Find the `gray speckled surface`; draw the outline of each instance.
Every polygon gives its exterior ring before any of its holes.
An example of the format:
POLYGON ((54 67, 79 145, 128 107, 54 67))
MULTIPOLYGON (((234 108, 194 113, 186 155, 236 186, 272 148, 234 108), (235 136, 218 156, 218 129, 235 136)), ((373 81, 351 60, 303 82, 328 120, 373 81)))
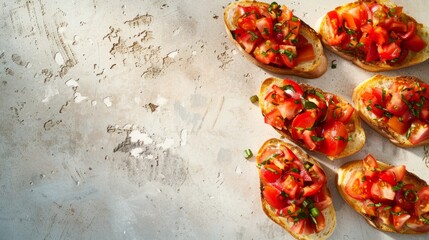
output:
MULTIPOLYGON (((265 217, 260 205, 258 178, 254 160, 244 160, 241 151, 250 147, 255 153, 265 140, 279 135, 264 123, 259 109, 250 103, 249 97, 257 93, 262 80, 272 75, 249 63, 227 39, 223 23, 223 9, 229 1, 90 1, 2 0, 0 7, 0 239, 291 239, 290 235, 265 217)), ((335 172, 342 163, 361 158, 369 153, 392 164, 402 163, 422 178, 428 180, 429 148, 398 149, 365 126, 368 141, 362 151, 351 157, 333 162, 320 155, 314 155, 325 166, 337 213, 337 227, 331 239, 426 239, 428 235, 404 236, 379 232, 369 226, 345 204, 334 187, 335 172)), ((358 83, 373 75, 327 52, 329 60, 336 60, 339 65, 318 79, 310 80, 292 77, 299 81, 306 82, 351 99, 351 91, 358 83)), ((312 27, 325 12, 347 1, 325 1, 308 0, 285 2, 312 27)), ((421 22, 429 26, 429 18, 423 7, 426 1, 396 1, 421 22)), ((414 75, 428 82, 429 62, 385 75, 414 75)))

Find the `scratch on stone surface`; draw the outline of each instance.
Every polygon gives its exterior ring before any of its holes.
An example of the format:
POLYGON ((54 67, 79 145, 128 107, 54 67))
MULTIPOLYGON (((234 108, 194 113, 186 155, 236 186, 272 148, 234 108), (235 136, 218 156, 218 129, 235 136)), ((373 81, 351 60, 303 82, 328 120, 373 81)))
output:
POLYGON ((203 117, 202 117, 199 125, 196 132, 199 132, 201 130, 202 126, 202 124, 203 124, 208 113, 208 111, 210 107, 209 106, 211 105, 212 99, 209 104, 208 104, 206 109, 203 115, 203 117))
POLYGON ((429 146, 424 146, 424 154, 423 159, 422 159, 426 166, 427 167, 429 168, 429 146))
POLYGON ((212 130, 214 128, 216 124, 220 114, 223 108, 224 104, 224 96, 222 96, 221 99, 220 105, 216 116, 212 126, 212 130))
POLYGON ((49 120, 45 122, 43 127, 44 127, 45 130, 49 130, 53 128, 55 126, 60 124, 61 122, 62 124, 62 120, 53 121, 51 118, 50 120, 49 120))
POLYGON ((137 27, 141 24, 148 25, 152 22, 152 16, 147 13, 146 14, 141 16, 139 15, 138 15, 131 20, 125 21, 124 24, 128 24, 131 27, 137 27))

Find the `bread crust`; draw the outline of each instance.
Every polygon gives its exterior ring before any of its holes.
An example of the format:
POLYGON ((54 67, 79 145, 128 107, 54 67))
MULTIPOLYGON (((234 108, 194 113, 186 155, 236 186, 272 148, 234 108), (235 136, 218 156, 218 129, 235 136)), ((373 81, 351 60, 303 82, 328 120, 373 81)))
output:
POLYGON ((327 70, 328 62, 318 33, 301 19, 301 27, 299 33, 305 37, 313 45, 316 58, 312 61, 302 63, 293 68, 280 67, 270 64, 265 64, 258 61, 250 54, 245 51, 242 47, 234 38, 232 31, 238 27, 237 21, 240 16, 238 15, 236 10, 239 5, 244 6, 256 5, 259 6, 269 6, 268 3, 253 1, 237 1, 229 4, 224 11, 224 21, 227 35, 231 42, 235 44, 236 46, 246 58, 254 64, 265 70, 278 74, 287 75, 293 75, 308 78, 316 78, 324 74, 327 70))
POLYGON ((400 134, 391 129, 388 125, 382 122, 374 120, 370 111, 369 112, 361 99, 362 94, 368 89, 375 87, 387 87, 391 85, 395 82, 401 82, 405 81, 411 83, 416 82, 420 83, 424 83, 423 81, 415 77, 411 76, 393 76, 393 77, 377 74, 369 79, 361 83, 354 89, 353 93, 352 98, 354 105, 360 116, 370 127, 379 133, 390 141, 397 146, 404 148, 408 148, 420 146, 429 144, 429 139, 423 141, 418 144, 414 145, 406 138, 405 134, 400 134))
MULTIPOLYGON (((365 133, 361 125, 361 122, 357 111, 355 111, 352 116, 351 121, 355 126, 355 130, 348 135, 352 137, 351 138, 343 152, 336 156, 326 156, 332 160, 342 158, 349 156, 361 150, 364 145, 366 138, 365 133)), ((265 101, 265 97, 270 90, 271 92, 271 86, 275 84, 280 86, 284 80, 282 79, 272 77, 266 79, 262 84, 259 94, 259 105, 262 112, 264 116, 272 110, 273 105, 265 101)), ((285 129, 281 130, 273 128, 278 132, 284 137, 298 145, 303 148, 307 149, 305 145, 302 141, 298 140, 292 138, 291 134, 285 129)), ((321 93, 329 93, 321 89, 311 86, 307 84, 300 83, 301 88, 305 91, 310 89, 314 89, 321 93)), ((336 95, 340 101, 347 103, 349 102, 341 97, 336 95)))
MULTIPOLYGON (((265 214, 273 221, 279 225, 287 231, 294 237, 297 239, 309 240, 312 239, 327 239, 334 231, 336 224, 336 217, 335 210, 332 203, 329 207, 321 211, 325 218, 325 228, 321 232, 308 235, 298 234, 290 230, 292 225, 293 224, 289 224, 286 218, 277 215, 275 209, 271 207, 263 197, 262 190, 263 192, 263 185, 261 181, 260 185, 261 193, 261 197, 262 207, 265 214)), ((278 147, 283 146, 289 148, 297 157, 303 163, 307 161, 318 166, 323 170, 322 166, 313 158, 298 147, 288 143, 282 141, 278 139, 273 138, 266 141, 262 146, 258 152, 256 159, 259 159, 264 150, 269 147, 278 147)), ((330 197, 332 198, 330 191, 326 184, 322 190, 330 197)))
MULTIPOLYGON (((345 59, 352 62, 359 67, 368 71, 375 72, 385 71, 389 71, 403 68, 415 65, 426 61, 429 57, 429 29, 422 24, 417 22, 414 18, 404 13, 403 12, 403 17, 408 21, 413 21, 416 25, 416 31, 419 36, 428 43, 428 45, 424 49, 419 52, 414 52, 410 51, 408 55, 401 63, 393 64, 389 64, 382 62, 368 62, 356 55, 350 52, 345 51, 338 47, 329 45, 328 40, 328 36, 327 15, 324 15, 319 21, 317 29, 321 37, 321 40, 325 48, 345 59)), ((359 5, 359 2, 354 2, 339 6, 334 9, 340 13, 359 5)), ((378 3, 386 5, 394 8, 395 4, 389 1, 385 1, 377 0, 378 3)))
MULTIPOLYGON (((362 208, 362 202, 349 196, 345 191, 345 187, 350 177, 354 172, 358 171, 362 171, 362 160, 355 160, 346 163, 339 168, 336 177, 336 184, 338 191, 347 204, 351 207, 358 213, 366 220, 368 224, 377 229, 387 232, 398 232, 392 227, 382 223, 381 221, 376 221, 376 218, 372 218, 368 216, 361 212, 362 208)), ((403 181, 404 185, 407 184, 414 184, 418 190, 429 185, 426 182, 414 174, 410 172, 406 171, 405 177, 403 181)), ((406 234, 420 234, 423 232, 417 232, 411 229, 407 228, 402 231, 398 233, 406 234)), ((392 166, 381 161, 377 161, 379 168, 383 170, 388 168, 392 166)))

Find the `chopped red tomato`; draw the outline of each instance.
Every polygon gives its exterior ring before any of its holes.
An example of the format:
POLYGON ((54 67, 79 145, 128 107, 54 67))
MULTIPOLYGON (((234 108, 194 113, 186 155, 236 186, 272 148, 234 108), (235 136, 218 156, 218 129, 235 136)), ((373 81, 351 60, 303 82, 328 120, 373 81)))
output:
POLYGON ((285 192, 287 197, 290 198, 294 199, 299 187, 298 183, 294 176, 290 175, 287 175, 285 180, 283 181, 282 186, 282 191, 285 192))
POLYGON ((394 193, 392 185, 387 182, 381 180, 376 182, 375 182, 372 184, 370 192, 371 192, 371 197, 377 201, 381 201, 394 200, 395 196, 395 191, 394 193))
POLYGON ((302 139, 302 135, 305 130, 310 129, 311 129, 316 121, 316 117, 315 113, 310 111, 306 111, 298 115, 294 118, 292 122, 291 129, 292 137, 295 139, 302 139))
POLYGON ((304 191, 303 196, 310 196, 316 194, 322 187, 322 186, 326 184, 326 177, 323 171, 319 166, 315 165, 313 165, 308 171, 312 179, 312 184, 304 187, 304 191))
POLYGON ((429 139, 429 123, 425 123, 419 120, 415 120, 413 123, 412 122, 411 129, 409 141, 413 144, 415 145, 420 143, 428 139, 429 139))
POLYGON ((234 32, 234 37, 238 43, 239 43, 243 46, 244 50, 248 53, 251 53, 259 43, 260 43, 261 39, 257 34, 249 30, 237 29, 234 32))
POLYGON ((315 131, 313 130, 304 130, 302 134, 302 138, 305 144, 310 151, 312 151, 316 149, 317 147, 317 143, 312 139, 317 138, 317 135, 315 131))
POLYGON ((425 187, 421 189, 420 189, 417 194, 418 195, 418 199, 415 204, 415 209, 417 216, 420 216, 429 212, 429 187, 425 187))
POLYGON ((381 60, 386 61, 394 60, 399 58, 401 53, 401 49, 399 45, 395 42, 394 42, 385 45, 381 47, 378 47, 379 56, 381 60))
POLYGON ((257 19, 256 14, 252 13, 253 14, 248 14, 247 16, 239 18, 237 21, 238 24, 241 29, 245 30, 249 30, 253 31, 256 30, 256 21, 257 19))
POLYGON ((301 101, 297 101, 293 99, 289 98, 288 98, 278 105, 277 107, 279 110, 283 118, 291 120, 293 118, 300 112, 303 108, 301 101))
POLYGON ((275 59, 276 55, 276 51, 278 51, 278 44, 270 40, 266 40, 258 45, 254 50, 253 53, 256 59, 261 62, 265 64, 269 64, 270 63, 275 59))
POLYGON ((327 27, 325 40, 331 45, 336 47, 344 51, 348 51, 368 62, 380 61, 392 65, 402 62, 407 56, 409 51, 419 52, 426 48, 427 44, 417 33, 415 20, 403 17, 402 7, 388 7, 382 4, 370 2, 359 1, 359 5, 346 11, 341 10, 341 14, 335 10, 328 12, 326 19, 327 27))
POLYGON ((367 199, 371 196, 370 194, 370 190, 371 184, 369 180, 366 180, 362 172, 359 171, 355 171, 350 177, 345 187, 345 192, 350 196, 355 199, 359 200, 363 200, 367 199))
POLYGON ((339 104, 329 104, 328 109, 326 121, 329 122, 335 121, 339 121, 344 123, 347 124, 350 120, 354 112, 354 108, 349 104, 346 104, 343 103, 339 104))
POLYGON ((406 210, 413 210, 414 208, 415 203, 418 199, 418 197, 416 189, 414 185, 415 184, 407 184, 403 186, 402 187, 402 188, 396 192, 395 199, 395 204, 406 210))
POLYGON ((390 128, 399 134, 405 134, 409 128, 411 124, 410 122, 406 122, 401 118, 396 116, 392 116, 388 121, 387 124, 390 128))
POLYGON ((267 202, 269 205, 276 209, 281 209, 287 206, 288 205, 286 199, 287 198, 283 195, 282 195, 281 191, 269 185, 265 185, 262 193, 263 197, 267 202))
POLYGON ((284 121, 280 112, 277 108, 275 108, 267 114, 265 115, 264 119, 265 123, 266 123, 280 130, 283 129, 284 125, 284 121))
POLYGON ((407 39, 403 42, 404 47, 414 52, 418 52, 424 49, 427 45, 427 44, 421 37, 416 34, 414 34, 414 35, 407 39))
POLYGON ((321 142, 321 146, 320 150, 324 153, 329 156, 335 156, 342 152, 346 147, 348 139, 348 134, 346 126, 341 122, 339 121, 333 121, 335 122, 330 122, 326 124, 323 128, 323 141, 321 142))
POLYGON ((400 230, 401 230, 406 222, 411 216, 411 215, 402 211, 401 207, 397 206, 395 206, 391 212, 392 216, 392 220, 394 228, 399 231, 400 230))
POLYGON ((273 164, 264 164, 266 165, 262 165, 260 169, 261 173, 262 179, 267 182, 274 182, 278 180, 282 175, 282 171, 280 168, 273 164))
POLYGON ((284 64, 290 68, 292 68, 296 66, 297 64, 297 54, 296 47, 292 45, 281 45, 279 46, 280 50, 279 52, 284 64))
POLYGON ((248 53, 252 54, 256 60, 264 64, 269 64, 281 67, 293 68, 302 61, 310 61, 315 58, 314 52, 312 46, 306 38, 299 34, 301 26, 301 20, 293 15, 292 11, 285 6, 281 6, 275 4, 270 7, 266 5, 262 6, 250 6, 252 7, 239 6, 235 15, 239 15, 237 22, 237 29, 233 31, 234 38, 244 49, 248 53), (287 45, 287 48, 284 47, 279 50, 278 45, 287 45), (301 51, 297 52, 296 49, 299 45, 301 51), (297 59, 301 60, 298 63, 297 59))
POLYGON ((363 159, 362 164, 362 169, 365 176, 369 178, 373 178, 377 175, 380 170, 379 169, 378 164, 375 158, 370 154, 369 154, 363 159))
POLYGON ((318 191, 313 197, 315 204, 314 202, 315 207, 321 211, 325 209, 332 204, 332 199, 322 187, 322 190, 318 191))
POLYGON ((273 33, 273 23, 271 17, 264 17, 256 20, 256 27, 259 31, 263 38, 268 39, 269 39, 272 37, 273 33))
POLYGON ((429 232, 429 224, 425 223, 428 221, 426 219, 420 218, 416 216, 412 216, 406 223, 406 226, 411 229, 417 232, 429 232))
POLYGON ((293 99, 300 100, 303 95, 303 91, 301 87, 295 82, 291 80, 287 79, 284 79, 283 82, 284 90, 286 93, 287 94, 293 98, 293 99))

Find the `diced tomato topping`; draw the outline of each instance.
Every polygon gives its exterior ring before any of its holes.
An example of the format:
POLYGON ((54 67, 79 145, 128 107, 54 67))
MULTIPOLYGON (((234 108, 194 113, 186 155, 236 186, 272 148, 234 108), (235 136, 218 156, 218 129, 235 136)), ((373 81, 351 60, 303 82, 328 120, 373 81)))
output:
POLYGON ((249 30, 253 31, 256 30, 256 21, 257 19, 256 14, 252 13, 253 14, 248 14, 247 16, 239 18, 237 21, 240 28, 244 30, 249 30))
POLYGON ((417 192, 418 199, 415 204, 415 209, 417 216, 420 216, 429 212, 429 187, 425 187, 421 189, 417 192))
POLYGON ((387 182, 381 180, 376 182, 375 181, 372 185, 371 190, 371 197, 377 201, 383 201, 394 200, 395 196, 395 192, 393 190, 393 186, 387 182))
POLYGON ((410 122, 406 122, 402 120, 400 120, 401 118, 396 116, 392 116, 388 121, 387 124, 390 128, 399 134, 405 134, 409 128, 411 124, 410 122))
POLYGON ((308 186, 304 187, 304 191, 303 196, 310 196, 316 194, 326 183, 326 177, 322 169, 317 165, 313 165, 308 171, 312 179, 312 184, 308 186))
POLYGON ((303 108, 301 101, 294 100, 294 99, 289 98, 285 100, 277 106, 283 118, 286 119, 290 120, 294 118, 303 108))
POLYGON ((273 23, 271 17, 264 17, 256 20, 256 27, 259 31, 263 38, 268 39, 269 39, 272 37, 273 33, 273 23))
POLYGON ((359 5, 340 13, 335 10, 331 11, 326 14, 326 30, 325 39, 330 45, 335 46, 344 51, 350 51, 355 55, 368 62, 380 61, 389 64, 393 65, 401 63, 407 56, 409 51, 419 52, 427 47, 427 43, 417 33, 415 20, 403 17, 402 7, 388 7, 382 4, 370 2, 359 1, 359 5))
POLYGON ((256 59, 261 62, 265 64, 268 64, 272 62, 276 56, 276 51, 278 51, 278 44, 270 40, 266 40, 258 45, 254 50, 253 53, 256 59))
POLYGON ((293 15, 292 11, 285 6, 280 6, 275 3, 270 7, 266 5, 262 6, 239 6, 235 15, 240 15, 237 20, 237 28, 232 31, 235 39, 243 48, 247 52, 254 56, 256 60, 264 64, 270 64, 281 68, 285 67, 289 68, 293 68, 301 62, 310 61, 316 58, 312 45, 306 38, 299 34, 301 27, 301 20, 293 15), (279 50, 278 45, 285 45, 279 50), (299 47, 299 53, 295 48, 299 47))
POLYGON ((363 202, 361 211, 365 214, 371 216, 376 216, 376 209, 375 204, 372 200, 368 199, 364 200, 363 202))
POLYGON ((418 52, 424 49, 427 45, 427 44, 419 35, 415 34, 414 34, 403 42, 404 47, 414 52, 418 52))
POLYGON ((281 191, 269 185, 265 185, 262 193, 263 197, 267 202, 268 204, 274 208, 279 209, 281 209, 287 206, 288 205, 286 199, 287 198, 283 195, 282 195, 281 191))
POLYGON ((350 196, 355 199, 359 200, 363 200, 367 199, 371 196, 370 193, 370 188, 371 186, 370 181, 365 178, 362 172, 358 171, 355 171, 351 176, 346 184, 345 188, 345 192, 350 196))
POLYGON ((265 115, 264 119, 265 123, 270 125, 280 130, 283 129, 284 125, 284 121, 280 112, 277 108, 275 108, 267 114, 265 115))
POLYGON ((407 184, 403 186, 402 187, 402 188, 396 192, 395 199, 395 204, 406 210, 413 210, 414 208, 415 203, 418 199, 418 197, 416 189, 414 185, 415 184, 407 184))
POLYGON ((297 51, 295 46, 291 45, 281 45, 279 46, 280 50, 280 55, 283 62, 287 67, 292 68, 296 66, 297 64, 297 51))
POLYGON ((428 139, 429 139, 429 123, 426 123, 419 120, 416 120, 412 123, 411 128, 410 136, 409 140, 411 143, 415 145, 420 143, 428 139))
POLYGON ((321 146, 320 150, 324 153, 329 156, 335 156, 342 152, 346 147, 348 139, 348 134, 346 126, 342 122, 338 121, 333 121, 335 122, 330 122, 326 124, 323 128, 323 141, 321 142, 321 146))
POLYGON ((261 171, 262 179, 267 182, 274 182, 278 180, 281 176, 282 174, 282 170, 274 164, 266 164, 261 166, 261 171))
POLYGON ((378 164, 375 158, 370 154, 369 154, 363 159, 362 164, 362 169, 365 176, 369 178, 373 178, 377 175, 380 170, 378 166, 378 164))
POLYGON ((402 211, 401 207, 397 206, 395 206, 391 212, 392 216, 392 220, 394 228, 399 231, 400 230, 401 230, 406 222, 411 216, 411 215, 402 211))
POLYGON ((306 111, 306 112, 300 114, 295 117, 292 122, 291 129, 292 133, 292 137, 295 139, 302 139, 303 132, 308 129, 311 129, 316 121, 316 115, 315 113, 310 111, 306 111))

